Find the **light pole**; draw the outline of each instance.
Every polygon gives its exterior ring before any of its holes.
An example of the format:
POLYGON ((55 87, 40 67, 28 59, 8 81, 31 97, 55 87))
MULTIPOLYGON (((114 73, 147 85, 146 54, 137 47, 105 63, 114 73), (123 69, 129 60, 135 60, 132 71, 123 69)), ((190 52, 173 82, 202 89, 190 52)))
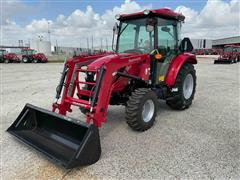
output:
POLYGON ((49 42, 51 42, 50 33, 50 21, 48 21, 48 36, 49 42))

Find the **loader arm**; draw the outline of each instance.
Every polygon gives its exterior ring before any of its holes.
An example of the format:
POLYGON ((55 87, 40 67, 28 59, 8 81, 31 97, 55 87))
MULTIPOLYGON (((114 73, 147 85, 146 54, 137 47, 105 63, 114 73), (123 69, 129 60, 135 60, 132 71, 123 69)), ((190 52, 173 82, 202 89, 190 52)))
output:
POLYGON ((75 70, 83 66, 85 66, 89 64, 95 60, 108 54, 110 53, 98 53, 100 54, 90 55, 86 56, 86 55, 77 56, 68 60, 65 64, 64 67, 60 81, 59 85, 57 87, 56 100, 52 105, 52 112, 56 112, 57 108, 59 110, 59 114, 66 115, 67 110, 68 111, 71 112, 70 105, 70 104, 65 102, 64 100, 65 100, 67 96, 73 97, 73 96, 75 92, 76 85, 74 82, 76 75, 73 73, 77 71, 75 70), (58 101, 60 98, 61 96, 61 102, 59 105, 58 101), (63 91, 62 93, 62 89, 64 87, 63 91), (65 72, 66 70, 67 72, 67 73, 65 72))
POLYGON ((67 62, 68 70, 65 81, 60 105, 57 102, 53 104, 53 112, 57 109, 59 110, 59 114, 66 115, 67 111, 71 113, 71 106, 73 105, 89 109, 90 112, 86 114, 86 122, 89 123, 92 121, 96 126, 101 127, 102 122, 107 122, 106 115, 107 111, 109 102, 113 89, 118 85, 118 80, 116 83, 114 80, 118 75, 118 70, 125 68, 131 68, 131 66, 138 64, 143 68, 136 74, 128 74, 128 78, 125 78, 125 82, 134 77, 138 78, 144 81, 148 80, 150 72, 150 59, 149 55, 145 54, 144 55, 134 54, 131 56, 121 57, 115 54, 103 57, 102 56, 90 57, 85 58, 79 62, 79 60, 73 59, 67 62), (76 92, 81 93, 83 90, 86 94, 87 91, 82 89, 79 84, 88 84, 95 85, 94 92, 88 92, 88 95, 92 97, 90 101, 85 101, 74 96, 76 92), (79 72, 97 72, 97 79, 95 83, 85 82, 79 81, 79 72), (85 66, 88 65, 87 71, 80 68, 85 66))
MULTIPOLYGON (((138 77, 142 80, 146 82, 149 78, 150 72, 150 59, 149 55, 134 55, 134 56, 126 58, 124 58, 120 60, 117 58, 112 58, 112 60, 104 64, 103 66, 105 70, 101 85, 100 91, 99 92, 97 105, 96 110, 93 114, 89 114, 88 119, 89 117, 91 121, 92 119, 94 123, 96 126, 101 127, 102 122, 106 122, 107 121, 106 116, 108 108, 110 98, 113 90, 117 83, 113 83, 114 77, 118 75, 117 74, 118 70, 122 68, 131 66, 137 64, 141 64, 142 67, 144 67, 144 72, 143 74, 141 70, 140 73, 135 76, 138 77)), ((96 67, 93 62, 93 64, 90 64, 89 68, 96 68, 96 67)))

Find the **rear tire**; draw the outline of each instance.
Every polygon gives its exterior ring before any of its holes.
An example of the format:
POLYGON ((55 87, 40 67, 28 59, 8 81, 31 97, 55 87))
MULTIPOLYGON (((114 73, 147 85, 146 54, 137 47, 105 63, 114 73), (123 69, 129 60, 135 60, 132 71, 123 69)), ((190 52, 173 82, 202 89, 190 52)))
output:
POLYGON ((152 127, 154 123, 157 111, 158 101, 156 94, 150 89, 144 88, 139 88, 133 92, 127 103, 126 110, 126 121, 129 126, 134 130, 139 131, 144 131, 152 127))
POLYGON ((178 74, 177 77, 174 87, 174 88, 178 89, 178 91, 173 93, 172 98, 171 96, 168 100, 167 98, 166 104, 173 109, 179 110, 183 110, 189 108, 190 104, 191 105, 194 98, 195 91, 196 87, 196 72, 193 65, 189 63, 187 63, 183 65, 178 74))

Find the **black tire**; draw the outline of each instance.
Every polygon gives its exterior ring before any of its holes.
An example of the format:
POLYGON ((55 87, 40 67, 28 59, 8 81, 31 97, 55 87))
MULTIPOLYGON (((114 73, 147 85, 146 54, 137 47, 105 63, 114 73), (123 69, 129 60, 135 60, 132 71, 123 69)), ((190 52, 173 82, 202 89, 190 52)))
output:
POLYGON ((33 62, 34 63, 38 63, 39 62, 38 59, 33 59, 32 63, 33 62))
POLYGON ((9 59, 5 59, 4 62, 5 63, 10 63, 10 60, 9 59))
POLYGON ((235 56, 234 63, 237 63, 238 62, 238 58, 236 57, 235 56))
POLYGON ((178 110, 183 110, 189 108, 190 104, 191 105, 194 98, 196 87, 196 72, 193 65, 189 63, 187 63, 183 65, 178 74, 176 80, 174 87, 174 88, 178 90, 177 92, 172 92, 172 96, 166 100, 166 104, 173 109, 178 110), (193 80, 193 89, 190 97, 189 98, 185 98, 184 96, 183 89, 184 81, 188 74, 189 74, 192 76, 193 80))
POLYGON ((130 97, 127 103, 126 110, 126 121, 129 126, 134 130, 139 131, 144 131, 152 127, 154 123, 156 115, 158 108, 158 100, 156 95, 151 89, 145 88, 140 88, 136 90, 135 90, 130 97), (149 100, 150 100, 154 106, 153 115, 148 118, 151 120, 147 121, 144 121, 142 114, 144 104, 148 101, 149 100))

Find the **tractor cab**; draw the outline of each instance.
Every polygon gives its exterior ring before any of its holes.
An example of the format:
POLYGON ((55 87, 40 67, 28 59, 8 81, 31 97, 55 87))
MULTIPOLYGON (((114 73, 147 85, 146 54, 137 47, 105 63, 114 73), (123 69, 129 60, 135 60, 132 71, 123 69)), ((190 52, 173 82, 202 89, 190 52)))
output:
POLYGON ((172 60, 180 53, 186 51, 190 52, 193 50, 193 46, 188 38, 184 38, 181 42, 180 39, 180 33, 181 25, 185 17, 168 9, 159 9, 157 10, 146 10, 142 12, 131 14, 116 15, 116 19, 121 23, 116 23, 113 29, 114 33, 117 36, 115 52, 120 54, 123 53, 128 53, 149 54, 152 60, 151 65, 152 70, 151 78, 153 82, 157 84, 164 80, 168 71, 169 66, 172 60))
POLYGON ((0 49, 0 57, 2 57, 8 52, 6 50, 0 49))
POLYGON ((21 52, 23 56, 30 56, 34 54, 35 54, 35 50, 31 49, 23 49, 21 52))
POLYGON ((5 56, 7 52, 5 51, 7 50, 1 49, 0 50, 0 62, 4 62, 5 56))
POLYGON ((24 49, 23 48, 21 52, 22 56, 22 62, 26 63, 31 62, 34 60, 34 56, 36 52, 35 50, 28 48, 24 49))

